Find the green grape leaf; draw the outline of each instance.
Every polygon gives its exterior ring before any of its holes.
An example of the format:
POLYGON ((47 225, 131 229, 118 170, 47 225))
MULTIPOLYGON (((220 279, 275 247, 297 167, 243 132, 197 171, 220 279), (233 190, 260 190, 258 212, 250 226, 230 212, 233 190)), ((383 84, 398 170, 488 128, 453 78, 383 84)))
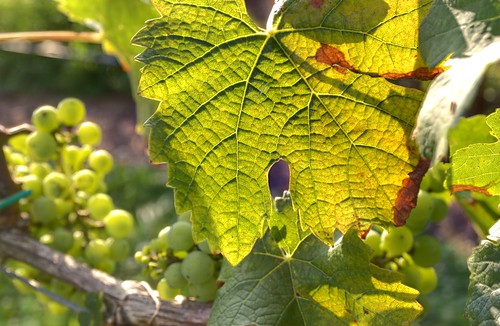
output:
POLYGON ((500 164, 500 109, 498 109, 486 118, 486 122, 492 130, 491 134, 496 137, 497 141, 493 143, 484 143, 474 144, 456 151, 451 157, 452 169, 452 190, 455 192, 466 190, 477 191, 489 195, 500 195, 500 171, 498 168, 500 164))
POLYGON ((143 26, 145 21, 158 16, 158 14, 152 6, 145 1, 139 0, 123 0, 119 1, 107 0, 89 0, 85 1, 75 0, 55 0, 58 2, 59 10, 66 14, 71 20, 88 26, 102 33, 102 37, 103 47, 106 52, 117 57, 123 68, 127 71, 135 100, 137 104, 138 121, 142 124, 154 111, 154 102, 150 101, 138 96, 135 90, 138 88, 140 76, 140 65, 134 58, 142 49, 131 44, 130 40, 139 29, 143 26))
POLYGON ((357 235, 355 229, 350 229, 334 247, 326 245, 313 236, 306 238, 292 256, 284 255, 270 237, 266 237, 257 243, 252 253, 237 266, 233 275, 220 290, 211 314, 209 325, 347 325, 353 324, 366 325, 408 325, 420 313, 422 308, 415 300, 418 292, 400 283, 400 274, 378 267, 370 263, 370 250, 357 235))
POLYGON ((420 50, 423 56, 430 67, 435 67, 449 56, 456 57, 469 56, 473 53, 481 50, 490 44, 498 40, 500 36, 500 2, 488 0, 462 0, 458 1, 448 0, 435 0, 428 14, 424 19, 420 27, 420 35, 419 40, 420 50))
MULTIPOLYGON (((470 279, 468 300, 466 304, 465 315, 471 325, 500 325, 500 243, 484 240, 479 246, 475 248, 468 260, 468 266, 471 273, 470 279)), ((500 235, 496 234, 497 238, 500 235)))
POLYGON ((477 115, 467 118, 461 118, 458 122, 456 126, 449 130, 448 138, 449 138, 450 155, 453 155, 457 150, 476 143, 490 143, 494 142, 498 139, 490 133, 490 129, 487 124, 485 115, 477 115))
POLYGON ((161 101, 156 113, 147 121, 151 129, 149 153, 152 162, 169 162, 169 186, 175 188, 176 209, 180 212, 192 210, 194 237, 197 242, 207 238, 213 248, 219 248, 233 265, 248 255, 256 240, 262 236, 273 209, 273 201, 269 193, 267 173, 276 160, 282 159, 290 165, 290 190, 303 230, 309 230, 325 242, 331 242, 335 227, 344 232, 352 226, 366 230, 371 222, 403 224, 415 202, 421 177, 427 168, 425 163, 419 164, 419 157, 410 136, 421 99, 420 91, 394 85, 385 79, 418 78, 431 79, 443 69, 429 71, 417 51, 418 25, 428 11, 431 1, 407 0, 333 1, 303 0, 278 1, 265 31, 257 27, 246 13, 244 1, 158 0, 152 2, 163 17, 149 21, 133 40, 146 49, 137 58, 145 64, 140 84, 140 95, 161 101))

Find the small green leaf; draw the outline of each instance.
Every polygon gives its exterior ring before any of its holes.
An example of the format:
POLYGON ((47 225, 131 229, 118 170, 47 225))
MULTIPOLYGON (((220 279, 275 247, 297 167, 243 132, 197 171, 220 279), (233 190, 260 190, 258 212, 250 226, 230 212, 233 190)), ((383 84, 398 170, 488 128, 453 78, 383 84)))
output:
POLYGON ((476 143, 490 143, 495 142, 497 138, 493 136, 486 122, 486 115, 477 115, 467 118, 461 118, 456 126, 450 129, 448 137, 449 139, 450 155, 454 155, 457 150, 476 143))
POLYGON ((313 236, 306 238, 292 256, 284 255, 270 237, 266 237, 257 243, 254 251, 237 266, 234 274, 223 286, 216 301, 208 325, 286 325, 348 325, 354 323, 361 325, 409 325, 423 309, 415 300, 419 292, 401 284, 399 280, 399 274, 377 267, 369 262, 369 249, 358 237, 355 230, 351 230, 333 247, 327 246, 313 236))
POLYGON ((344 232, 351 227, 366 228, 374 221, 388 224, 395 220, 403 224, 411 205, 411 198, 400 199, 400 190, 407 197, 417 196, 418 187, 407 192, 403 181, 416 169, 419 158, 410 136, 421 98, 420 92, 394 85, 385 79, 417 78, 430 79, 440 71, 429 71, 417 51, 418 25, 430 8, 430 1, 407 0, 322 1, 300 0, 278 1, 266 31, 257 27, 246 13, 244 0, 191 1, 155 0, 154 4, 163 17, 149 21, 133 41, 147 49, 137 58, 145 63, 140 88, 140 95, 162 102, 148 124, 152 128, 149 149, 152 162, 169 162, 169 185, 175 188, 176 208, 178 212, 192 210, 194 236, 197 242, 207 238, 213 248, 219 248, 232 264, 236 264, 250 252, 256 240, 263 235, 265 223, 271 216, 274 203, 269 193, 267 173, 273 164, 281 158, 290 165, 290 190, 303 230, 309 230, 325 242, 331 242, 335 228, 344 232))
POLYGON ((278 244, 282 248, 290 255, 294 253, 295 250, 300 243, 310 232, 303 231, 300 222, 299 213, 293 209, 292 201, 290 193, 288 191, 284 191, 283 196, 275 198, 275 211, 272 212, 269 222, 270 233, 273 238, 278 244))
POLYGON ((484 143, 474 144, 456 151, 451 158, 452 168, 452 191, 459 191, 466 190, 477 191, 485 194, 500 195, 500 142, 498 138, 500 126, 500 108, 496 112, 490 115, 486 118, 486 122, 492 130, 491 134, 497 137, 496 143, 484 143))
POLYGON ((469 288, 469 297, 466 306, 465 315, 471 325, 500 325, 500 244, 485 240, 473 251, 468 261, 468 266, 471 273, 469 288))
POLYGON ((474 52, 478 51, 495 41, 495 37, 500 36, 500 2, 488 0, 463 0, 459 1, 445 0, 435 0, 428 14, 421 24, 419 42, 421 53, 430 67, 435 67, 451 54, 454 57, 460 57, 464 55, 470 55, 474 52))

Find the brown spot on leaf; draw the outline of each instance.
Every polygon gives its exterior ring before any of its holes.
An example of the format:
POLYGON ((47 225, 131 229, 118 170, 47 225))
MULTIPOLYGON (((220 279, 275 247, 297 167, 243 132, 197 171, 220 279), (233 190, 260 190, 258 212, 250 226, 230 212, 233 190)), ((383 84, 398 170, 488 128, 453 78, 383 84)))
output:
POLYGON ((405 73, 388 73, 382 74, 382 77, 389 79, 412 79, 427 80, 431 80, 439 74, 443 72, 444 70, 443 68, 439 67, 435 68, 431 71, 426 67, 422 67, 413 71, 405 73))
POLYGON ((333 67, 337 71, 344 74, 347 69, 356 72, 358 71, 346 61, 344 53, 338 49, 329 45, 321 44, 321 46, 316 53, 316 59, 318 62, 325 63, 333 67))
POLYGON ((396 226, 400 226, 404 225, 412 209, 415 207, 421 182, 430 165, 430 160, 421 157, 414 171, 408 173, 409 177, 403 180, 402 187, 399 191, 396 200, 394 208, 394 223, 396 226))
POLYGON ((483 194, 487 196, 492 196, 487 190, 483 188, 470 185, 453 185, 451 191, 452 189, 452 193, 454 193, 464 191, 469 191, 478 192, 483 194))
POLYGON ((311 5, 315 8, 321 8, 322 4, 323 6, 324 0, 311 0, 311 5))

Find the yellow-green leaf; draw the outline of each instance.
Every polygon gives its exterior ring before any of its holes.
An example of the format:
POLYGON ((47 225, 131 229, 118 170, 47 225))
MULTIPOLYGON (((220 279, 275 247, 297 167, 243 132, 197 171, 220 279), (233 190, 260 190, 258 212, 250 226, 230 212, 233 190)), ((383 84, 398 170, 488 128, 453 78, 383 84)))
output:
POLYGON ((140 88, 140 95, 161 101, 159 108, 148 123, 152 129, 149 152, 152 162, 169 162, 169 185, 175 188, 176 209, 180 212, 191 210, 196 241, 207 238, 214 248, 220 248, 231 263, 236 264, 249 253, 256 240, 263 235, 266 218, 270 218, 273 205, 267 182, 267 174, 272 164, 281 158, 289 164, 291 173, 290 190, 303 230, 310 230, 325 242, 331 242, 334 229, 365 228, 373 221, 403 224, 412 205, 425 164, 409 177, 419 161, 410 135, 421 99, 420 92, 394 85, 384 78, 431 78, 440 70, 428 71, 417 51, 418 25, 427 11, 431 1, 410 0, 406 1, 388 0, 353 1, 291 0, 277 3, 266 31, 258 28, 246 13, 244 0, 221 1, 179 1, 157 0, 153 3, 163 17, 150 21, 133 41, 147 49, 137 58, 145 63, 140 88))

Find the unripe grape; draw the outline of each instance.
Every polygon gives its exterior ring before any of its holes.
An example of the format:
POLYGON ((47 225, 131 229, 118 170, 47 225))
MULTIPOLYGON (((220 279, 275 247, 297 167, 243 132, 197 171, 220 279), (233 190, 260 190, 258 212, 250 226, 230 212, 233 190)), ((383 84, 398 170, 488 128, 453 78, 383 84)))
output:
POLYGON ((87 169, 83 169, 74 173, 72 177, 73 183, 76 188, 85 192, 88 194, 92 194, 96 191, 99 184, 98 178, 95 172, 91 170, 87 169))
POLYGON ((67 252, 73 245, 74 240, 73 237, 73 233, 66 229, 62 228, 57 228, 53 233, 54 240, 53 247, 58 250, 62 252, 67 252))
POLYGON ((86 248, 85 247, 84 255, 88 263, 93 266, 97 266, 101 260, 108 260, 109 258, 110 251, 104 240, 100 239, 94 239, 89 241, 86 248))
POLYGON ((417 204, 415 208, 411 212, 406 222, 406 226, 411 229, 415 233, 419 233, 423 231, 426 227, 430 218, 434 205, 434 201, 432 195, 425 191, 420 191, 418 195, 417 204))
POLYGON ((200 251, 194 251, 189 253, 186 258, 182 261, 181 266, 181 271, 183 276, 190 282, 196 284, 201 284, 206 282, 214 276, 215 270, 215 263, 212 258, 208 255, 200 251))
POLYGON ((79 141, 81 144, 90 145, 98 145, 101 141, 101 128, 96 124, 92 122, 86 121, 81 124, 78 129, 76 133, 79 141))
POLYGON ((198 244, 198 248, 203 252, 207 254, 212 254, 212 250, 210 248, 209 244, 207 240, 204 240, 198 244))
POLYGON ((11 152, 9 156, 8 155, 8 160, 7 160, 10 166, 11 164, 11 166, 22 165, 20 166, 26 165, 27 161, 25 156, 23 154, 15 152, 11 152))
POLYGON ((30 196, 30 198, 35 199, 41 196, 42 194, 42 180, 37 176, 32 174, 28 174, 30 175, 25 176, 21 179, 22 185, 22 189, 25 190, 31 190, 32 192, 30 196))
POLYGON ((81 100, 74 98, 67 98, 59 102, 57 109, 58 118, 64 125, 71 126, 77 125, 79 123, 85 118, 86 112, 85 105, 81 100))
POLYGON ((94 265, 93 266, 97 269, 109 274, 113 273, 116 267, 116 263, 114 260, 108 259, 104 259, 102 260, 101 260, 94 265))
POLYGON ((50 172, 43 180, 43 192, 45 196, 52 199, 59 198, 66 198, 70 193, 71 181, 65 174, 58 172, 50 172))
POLYGON ((170 230, 167 235, 167 239, 168 247, 176 251, 186 251, 190 249, 194 245, 194 241, 192 237, 192 228, 191 223, 183 221, 178 221, 172 225, 170 230))
POLYGON ((438 198, 434 197, 434 203, 430 218, 432 221, 437 223, 440 222, 447 217, 448 213, 448 205, 445 201, 440 198, 438 198))
POLYGON ((29 164, 29 172, 34 175, 35 175, 42 180, 45 176, 49 174, 52 170, 49 164, 45 163, 33 162, 29 164))
POLYGON ((433 267, 430 267, 426 268, 420 268, 420 283, 416 290, 418 290, 423 293, 429 293, 431 292, 437 287, 438 281, 437 273, 433 267))
POLYGON ((53 221, 57 218, 57 207, 55 203, 50 199, 44 196, 43 196, 34 200, 31 205, 30 212, 32 217, 34 221, 39 222, 43 224, 48 224, 53 221))
POLYGON ((181 271, 181 264, 179 261, 168 266, 164 273, 164 277, 167 281, 169 285, 170 286, 174 288, 181 288, 185 287, 188 283, 186 278, 183 275, 181 271))
POLYGON ((386 251, 387 251, 389 256, 398 256, 404 253, 409 251, 412 247, 413 243, 413 235, 410 229, 404 226, 399 227, 391 227, 387 230, 384 230, 381 236, 381 248, 386 251))
POLYGON ((35 161, 46 161, 54 157, 57 147, 56 141, 52 135, 46 132, 42 131, 35 131, 30 134, 26 139, 27 152, 30 157, 35 161))
POLYGON ((130 234, 133 228, 133 219, 132 215, 128 212, 124 210, 118 209, 114 209, 104 217, 105 226, 107 233, 111 236, 118 239, 126 237, 130 234))
POLYGON ((81 152, 81 148, 75 145, 67 145, 62 148, 61 154, 63 170, 65 171, 65 173, 69 174, 73 173, 81 168, 81 166, 79 166, 80 161, 79 159, 81 152))
POLYGON ((415 239, 413 248, 412 253, 412 258, 416 264, 422 267, 431 267, 438 263, 441 259, 441 255, 442 251, 440 242, 435 238, 429 235, 422 235, 415 239))
POLYGON ((183 221, 191 223, 191 211, 188 211, 183 213, 178 216, 178 221, 183 221))
POLYGON ((65 216, 69 214, 74 211, 74 201, 71 199, 69 199, 55 198, 54 201, 57 207, 58 216, 65 216))
POLYGON ((196 298, 197 301, 204 302, 212 301, 215 299, 217 292, 218 288, 217 287, 216 280, 212 278, 206 282, 201 284, 190 284, 189 288, 189 292, 191 296, 196 298))
POLYGON ((378 232, 372 229, 370 229, 364 240, 365 243, 373 250, 372 255, 373 256, 381 256, 383 252, 381 248, 381 234, 378 232))
POLYGON ((166 239, 157 238, 150 240, 150 245, 152 250, 156 253, 165 252, 168 246, 166 239))
POLYGON ((101 220, 114 209, 113 199, 108 195, 103 193, 99 193, 89 197, 87 203, 86 207, 91 217, 97 220, 101 220))
POLYGON ((109 238, 105 241, 109 247, 110 251, 110 257, 115 261, 119 261, 124 259, 128 257, 130 250, 130 246, 127 240, 123 239, 119 239, 109 238))
POLYGON ((157 289, 159 297, 163 300, 173 300, 176 296, 180 294, 180 289, 175 289, 169 286, 165 278, 161 278, 163 279, 160 279, 157 285, 157 289))
POLYGON ((89 155, 88 160, 90 167, 100 174, 106 174, 112 170, 114 162, 113 163, 113 159, 112 155, 107 151, 102 149, 94 151, 89 155))
POLYGON ((38 108, 33 112, 32 117, 32 122, 36 129, 40 131, 49 132, 49 133, 59 128, 59 122, 57 116, 57 112, 55 108, 49 105, 45 105, 38 108))
POLYGON ((8 145, 14 149, 16 151, 25 155, 27 155, 26 140, 28 136, 27 134, 20 134, 13 136, 9 137, 8 141, 8 145))

